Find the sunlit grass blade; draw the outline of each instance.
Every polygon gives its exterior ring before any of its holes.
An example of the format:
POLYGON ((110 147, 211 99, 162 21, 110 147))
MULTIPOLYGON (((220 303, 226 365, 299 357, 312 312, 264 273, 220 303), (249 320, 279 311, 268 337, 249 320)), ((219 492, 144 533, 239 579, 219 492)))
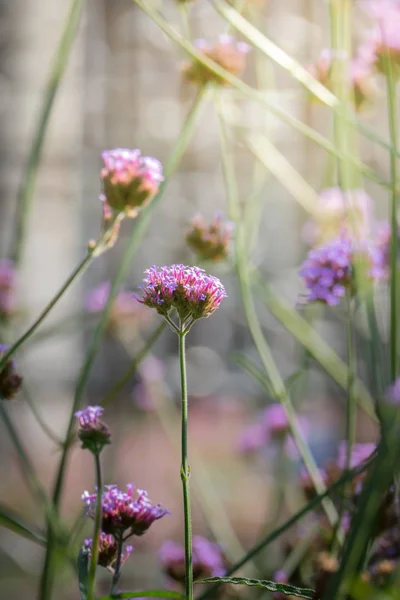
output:
POLYGON ((311 600, 315 597, 313 589, 301 588, 295 586, 279 583, 277 583, 267 580, 250 579, 241 577, 210 577, 205 579, 196 581, 196 584, 226 583, 238 585, 243 585, 265 589, 273 593, 279 593, 306 599, 307 600, 311 600))
POLYGON ((7 507, 0 504, 0 526, 9 530, 21 536, 41 545, 46 545, 46 539, 44 535, 25 524, 19 515, 17 515, 7 507))
POLYGON ((42 105, 29 154, 26 168, 22 178, 22 183, 18 194, 16 210, 16 221, 10 258, 18 265, 22 260, 28 220, 30 212, 30 207, 34 194, 36 178, 41 158, 43 146, 47 129, 57 92, 67 65, 80 20, 84 3, 83 0, 73 0, 66 20, 64 29, 55 57, 45 90, 44 100, 42 105))

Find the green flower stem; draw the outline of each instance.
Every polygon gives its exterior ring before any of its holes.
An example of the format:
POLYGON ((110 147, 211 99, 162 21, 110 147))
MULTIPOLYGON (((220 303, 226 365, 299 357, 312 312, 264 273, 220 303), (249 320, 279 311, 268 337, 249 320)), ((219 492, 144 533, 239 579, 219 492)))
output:
POLYGON ((74 282, 86 269, 90 263, 93 257, 92 252, 88 252, 85 257, 71 274, 57 293, 47 305, 27 331, 9 348, 0 361, 0 370, 5 366, 8 361, 15 353, 31 336, 36 330, 64 294, 74 282))
MULTIPOLYGON (((393 152, 390 156, 391 191, 390 198, 391 240, 390 251, 390 264, 391 268, 390 287, 390 356, 391 378, 393 382, 397 377, 399 372, 398 365, 398 353, 399 349, 398 332, 398 322, 397 318, 398 308, 398 220, 397 193, 397 156, 393 152)), ((397 117, 396 84, 394 78, 391 60, 389 56, 384 56, 386 76, 390 142, 394 149, 397 149, 397 117)))
POLYGON ((190 480, 190 467, 188 463, 188 405, 186 364, 185 355, 185 343, 186 335, 183 331, 178 334, 179 344, 179 353, 181 384, 181 395, 182 399, 181 410, 181 468, 180 473, 183 491, 184 516, 185 534, 185 600, 193 600, 193 581, 192 548, 192 532, 189 478, 190 480))
POLYGON ((55 444, 59 447, 62 447, 62 441, 53 431, 47 424, 43 418, 25 383, 25 377, 22 386, 22 390, 24 398, 31 411, 33 416, 45 435, 55 444))
MULTIPOLYGON (((280 537, 289 529, 307 514, 320 506, 324 499, 336 492, 348 482, 363 472, 373 464, 376 458, 375 454, 369 461, 356 468, 349 473, 345 473, 331 486, 322 494, 318 495, 306 505, 291 517, 284 523, 252 547, 243 558, 230 567, 227 571, 226 576, 232 575, 235 573, 267 547, 280 537)), ((201 596, 200 595, 198 600, 204 600, 213 594, 220 584, 211 585, 201 596)))
POLYGON ((62 78, 66 68, 80 20, 84 3, 83 0, 72 0, 65 26, 55 57, 54 63, 50 73, 45 91, 43 104, 41 109, 29 154, 27 164, 17 199, 16 220, 15 228, 10 256, 17 266, 22 261, 30 206, 33 198, 37 173, 41 158, 44 141, 54 102, 62 78))
MULTIPOLYGON (((221 107, 221 103, 217 101, 217 109, 220 127, 220 138, 224 178, 228 199, 230 218, 236 225, 235 254, 237 271, 243 307, 249 330, 276 399, 282 404, 287 416, 291 432, 305 466, 312 480, 318 494, 324 493, 326 488, 314 459, 301 433, 295 411, 289 395, 276 365, 269 346, 266 341, 256 314, 254 302, 252 297, 250 276, 243 228, 239 226, 242 221, 237 189, 234 166, 228 145, 228 137, 221 107)), ((336 508, 329 498, 322 503, 330 523, 335 524, 338 517, 336 508)))
POLYGON ((105 397, 101 404, 103 407, 108 406, 123 389, 128 382, 133 376, 142 360, 146 357, 157 340, 166 327, 166 322, 162 321, 161 325, 158 326, 146 342, 141 351, 134 356, 129 366, 121 377, 110 390, 105 397))
MULTIPOLYGON (((68 452, 71 445, 74 415, 82 403, 86 386, 94 360, 107 327, 110 313, 119 289, 131 267, 133 258, 142 241, 151 221, 152 214, 160 201, 166 189, 168 181, 177 168, 189 143, 201 112, 210 90, 206 87, 199 91, 185 121, 165 171, 165 178, 160 187, 158 193, 149 206, 142 210, 142 214, 137 223, 117 271, 112 281, 109 295, 103 312, 88 349, 87 354, 78 379, 73 405, 67 429, 65 440, 54 487, 53 498, 54 506, 58 509, 61 499, 68 458, 68 452)), ((49 600, 51 596, 51 590, 53 582, 53 562, 52 558, 54 539, 49 535, 44 567, 42 575, 42 593, 41 600, 49 600)))
POLYGON ((96 570, 98 562, 99 552, 99 544, 102 520, 102 505, 103 485, 101 463, 100 458, 100 454, 96 453, 94 456, 95 463, 96 477, 97 493, 94 526, 92 541, 91 556, 88 576, 87 585, 87 596, 86 600, 95 600, 95 582, 96 570))
POLYGON ((121 534, 118 539, 118 549, 116 563, 114 572, 111 584, 110 592, 111 596, 117 594, 118 590, 118 585, 121 573, 122 558, 123 544, 124 540, 123 539, 123 535, 121 534))

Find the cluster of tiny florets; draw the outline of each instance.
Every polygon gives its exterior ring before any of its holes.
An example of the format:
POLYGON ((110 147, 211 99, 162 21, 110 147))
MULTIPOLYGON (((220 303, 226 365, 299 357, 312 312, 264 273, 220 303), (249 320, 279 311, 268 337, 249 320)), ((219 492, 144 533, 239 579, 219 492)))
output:
MULTIPOLYGON (((103 567, 113 570, 114 565, 117 559, 118 549, 118 543, 112 534, 107 534, 100 531, 99 546, 98 564, 103 567)), ((129 557, 133 550, 133 546, 129 545, 126 546, 121 558, 121 564, 123 564, 129 557)), ((91 554, 93 544, 93 540, 89 538, 84 540, 84 546, 88 551, 89 557, 91 554)))
POLYGON ((104 409, 100 406, 88 406, 88 407, 75 413, 75 415, 79 422, 79 427, 78 436, 82 443, 82 449, 88 449, 95 454, 99 454, 105 445, 111 443, 111 435, 107 425, 102 421, 100 419, 104 409))
MULTIPOLYGON (((193 574, 194 578, 201 578, 219 576, 223 576, 226 571, 225 559, 220 546, 207 540, 207 539, 201 536, 193 536, 193 574)), ((167 540, 162 546, 159 552, 160 559, 164 570, 168 577, 177 582, 183 584, 185 580, 185 551, 183 546, 173 541, 167 540)))
POLYGON ((232 222, 224 222, 221 213, 218 213, 208 226, 201 215, 197 215, 192 221, 189 229, 186 234, 185 238, 188 245, 197 255, 200 260, 210 260, 214 262, 219 262, 227 258, 229 249, 229 244, 232 238, 233 226, 232 222))
POLYGON ((178 264, 176 265, 160 267, 154 266, 145 271, 146 276, 142 286, 143 297, 139 301, 149 307, 154 308, 162 315, 166 315, 174 307, 182 321, 194 321, 200 318, 209 317, 220 305, 223 299, 227 296, 224 287, 218 278, 206 274, 204 270, 200 268, 178 264))
POLYGON ((119 213, 123 213, 130 217, 135 217, 140 209, 147 205, 157 192, 160 184, 163 179, 162 166, 159 161, 151 157, 143 157, 138 149, 117 149, 102 152, 104 167, 101 172, 101 177, 105 202, 107 206, 119 213))
MULTIPOLYGON (((128 532, 125 538, 131 535, 135 535, 140 536, 144 534, 153 522, 168 514, 168 511, 159 504, 154 506, 149 498, 145 490, 137 489, 135 498, 135 488, 134 484, 127 484, 127 492, 122 491, 115 485, 106 486, 102 496, 102 530, 106 533, 112 534, 119 538, 124 532, 128 532)), ((82 497, 89 516, 94 519, 97 493, 91 494, 85 491, 82 497)))

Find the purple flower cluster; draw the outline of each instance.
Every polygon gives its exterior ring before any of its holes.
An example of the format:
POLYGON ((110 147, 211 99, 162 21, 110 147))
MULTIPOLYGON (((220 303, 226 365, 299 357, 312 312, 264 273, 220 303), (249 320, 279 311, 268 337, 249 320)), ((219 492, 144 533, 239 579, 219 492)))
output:
MULTIPOLYGON (((154 521, 159 519, 169 513, 159 504, 154 506, 150 500, 146 491, 138 489, 136 499, 134 496, 135 484, 127 484, 128 492, 121 491, 116 485, 105 486, 105 490, 102 497, 102 530, 106 533, 114 534, 118 539, 125 531, 129 530, 127 536, 134 535, 140 536, 144 534, 154 521)), ((85 491, 82 497, 89 516, 94 519, 97 494, 91 494, 85 491)))
MULTIPOLYGON (((127 324, 132 325, 132 321, 140 327, 149 321, 149 312, 142 306, 132 302, 132 292, 125 290, 121 290, 118 294, 114 301, 109 318, 110 329, 114 329, 127 324)), ((85 305, 87 312, 94 314, 99 314, 105 309, 110 293, 111 285, 109 280, 102 283, 90 291, 86 298, 85 305)))
POLYGON ((149 307, 156 309, 159 314, 166 316, 171 308, 175 308, 181 320, 193 322, 198 319, 208 317, 219 307, 223 299, 227 296, 224 287, 218 278, 206 274, 204 270, 199 268, 179 264, 161 267, 154 266, 145 271, 146 276, 142 286, 143 296, 139 301, 149 307))
MULTIPOLYGON (((210 542, 205 538, 201 536, 193 536, 193 572, 194 578, 201 578, 219 576, 223 576, 226 571, 225 560, 220 547, 216 544, 210 542)), ((185 552, 184 547, 177 543, 169 540, 164 543, 161 548, 159 554, 162 565, 164 570, 169 577, 175 581, 183 583, 185 579, 185 552)))
POLYGON ((118 213, 123 213, 129 217, 137 216, 139 209, 147 205, 157 192, 160 184, 163 180, 162 165, 156 158, 142 156, 140 150, 122 149, 118 148, 101 153, 104 163, 101 175, 104 195, 106 204, 118 213))
POLYGON ((3 258, 0 262, 0 316, 5 316, 10 314, 14 308, 14 297, 15 287, 16 271, 13 262, 3 258))
MULTIPOLYGON (((372 443, 357 443, 352 445, 351 451, 350 464, 350 469, 353 469, 359 466, 370 457, 376 448, 376 444, 372 443)), ((344 470, 346 466, 348 442, 344 440, 340 442, 338 449, 338 455, 336 461, 337 466, 341 469, 344 470)))
MULTIPOLYGON (((0 399, 7 400, 12 399, 20 389, 23 379, 16 371, 16 362, 11 358, 0 371, 0 399)), ((2 359, 8 350, 8 346, 0 344, 0 360, 2 359)))
POLYGON ((400 5, 397 1, 379 0, 364 3, 366 8, 375 21, 375 25, 373 29, 368 32, 366 40, 359 50, 360 57, 367 63, 381 71, 385 71, 385 57, 387 56, 392 60, 395 67, 397 67, 397 75, 400 64, 400 5))
POLYGON ((217 213, 210 225, 206 224, 204 219, 201 215, 197 215, 192 221, 190 228, 186 234, 185 239, 190 248, 196 253, 200 260, 210 260, 214 262, 219 262, 226 259, 228 255, 229 244, 232 238, 233 226, 232 222, 224 222, 221 213, 217 213))
MULTIPOLYGON (((113 535, 101 532, 100 531, 98 564, 101 566, 112 570, 117 558, 118 548, 118 543, 113 535)), ((122 555, 121 564, 125 563, 134 549, 132 545, 128 545, 122 555)), ((93 543, 92 539, 84 539, 84 546, 88 551, 89 556, 91 556, 91 551, 93 543)))
POLYGON ((79 427, 78 436, 82 443, 82 449, 89 449, 94 454, 99 454, 105 445, 111 443, 111 436, 107 425, 100 420, 100 416, 102 415, 104 409, 99 406, 90 406, 74 413, 79 422, 79 427))

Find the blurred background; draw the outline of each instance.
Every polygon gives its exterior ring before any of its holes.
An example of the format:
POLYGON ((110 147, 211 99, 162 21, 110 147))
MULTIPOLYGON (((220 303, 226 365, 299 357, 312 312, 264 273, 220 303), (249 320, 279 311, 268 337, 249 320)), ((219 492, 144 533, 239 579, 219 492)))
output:
MULTIPOLYGON (((166 163, 195 96, 195 89, 183 82, 179 66, 185 55, 129 0, 88 0, 50 121, 30 214, 22 263, 18 274, 16 310, 8 336, 12 342, 35 318, 83 256, 88 240, 97 237, 101 221, 100 186, 101 150, 117 147, 140 148, 143 153, 166 163)), ((250 455, 241 451, 240 437, 272 398, 236 364, 237 352, 259 362, 245 322, 231 257, 226 263, 206 267, 225 284, 229 296, 216 315, 195 325, 188 339, 188 367, 190 398, 190 460, 192 467, 194 532, 218 541, 232 563, 279 519, 302 504, 302 495, 295 482, 277 507, 283 460, 275 448, 266 447, 250 455)), ((104 419, 112 429, 113 443, 104 453, 105 481, 123 486, 130 481, 148 490, 151 499, 166 506, 172 513, 135 541, 135 550, 123 573, 123 589, 157 588, 166 585, 156 553, 164 539, 183 540, 183 529, 179 467, 179 378, 176 336, 166 329, 141 365, 105 411, 104 419)), ((64 436, 78 372, 99 316, 85 312, 88 294, 113 275, 136 221, 125 220, 116 248, 95 260, 82 279, 65 296, 17 359, 26 387, 8 409, 45 487, 50 490, 59 456, 56 439, 64 436), (32 410, 32 402, 43 422, 41 427, 32 410)), ((47 78, 68 12, 66 1, 8 2, 0 2, 0 129, 2 137, 0 170, 0 257, 8 257, 13 243, 16 200, 42 101, 47 78)), ((228 212, 221 167, 217 120, 211 101, 202 112, 195 135, 157 210, 144 241, 131 266, 125 289, 134 291, 140 285, 144 269, 154 264, 195 263, 183 237, 196 212, 211 220, 217 210, 228 212)), ((295 307, 304 293, 297 271, 307 251, 302 237, 306 216, 284 185, 239 145, 235 157, 242 201, 257 188, 251 237, 253 262, 262 270, 271 286, 295 307)), ((290 377, 303 363, 308 373, 292 391, 299 412, 310 420, 308 440, 320 464, 337 453, 337 442, 344 437, 343 393, 260 304, 263 327, 283 377, 290 377)), ((314 63, 329 42, 328 5, 320 0, 251 0, 250 17, 268 37, 303 64, 314 63)), ((160 317, 136 305, 128 315, 116 315, 97 356, 87 390, 87 403, 101 403, 159 323, 160 317)), ((326 185, 327 155, 260 107, 227 88, 223 93, 227 107, 237 100, 243 115, 243 125, 262 132, 318 193, 326 185)), ((302 87, 270 61, 253 50, 243 78, 302 121, 329 136, 331 130, 328 108, 310 102, 302 87)), ((0 528, 0 598, 34 598, 43 559, 42 548, 0 528)), ((16 453, 2 427, 0 441, 0 502, 43 529, 43 515, 24 483, 16 453)), ((76 445, 69 465, 62 510, 70 524, 82 510, 81 493, 94 487, 91 455, 76 445)), ((191 10, 192 35, 213 41, 226 26, 207 0, 195 0, 191 10)), ((316 310, 312 323, 341 356, 345 356, 343 321, 316 310)), ((386 178, 389 172, 385 152, 364 139, 359 149, 364 162, 386 178)), ((372 106, 362 118, 385 136, 384 98, 378 89, 372 106)), ((374 200, 377 219, 386 217, 386 191, 369 181, 359 182, 374 200)), ((79 590, 69 569, 57 584, 57 599, 76 598, 79 590)), ((158 3, 169 22, 180 29, 180 15, 173 0, 158 3)), ((358 441, 374 441, 376 432, 370 421, 360 414, 358 441)), ((359 41, 369 21, 356 5, 354 19, 354 44, 359 41)), ((271 573, 279 564, 279 549, 260 557, 260 564, 271 573)), ((78 546, 90 533, 91 525, 85 521, 76 538, 78 546)), ((285 458, 286 468, 296 474, 296 461, 285 458)), ((103 569, 104 594, 110 575, 103 569)), ((245 574, 254 574, 256 566, 250 564, 245 574)), ((360 317, 360 344, 364 326, 360 317)))

